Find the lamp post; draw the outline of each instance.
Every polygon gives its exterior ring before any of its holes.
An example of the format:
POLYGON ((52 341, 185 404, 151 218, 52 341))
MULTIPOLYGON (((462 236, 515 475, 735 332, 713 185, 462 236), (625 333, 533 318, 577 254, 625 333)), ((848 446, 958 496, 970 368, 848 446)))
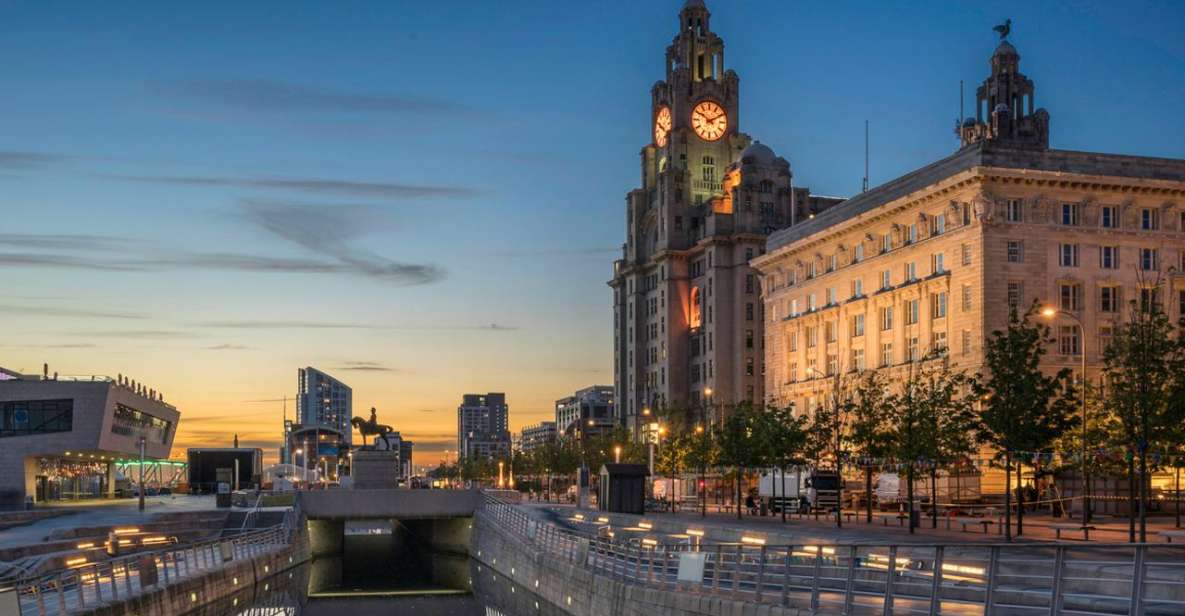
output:
POLYGON ((498 463, 498 467, 499 471, 497 487, 500 489, 503 487, 503 474, 504 462, 500 460, 498 463))
POLYGON ((614 448, 615 463, 620 463, 621 454, 622 452, 622 446, 618 445, 615 445, 614 448))
POLYGON ((695 431, 697 435, 697 447, 700 458, 700 473, 698 489, 701 503, 701 517, 706 517, 706 452, 702 440, 704 437, 704 426, 701 424, 696 426, 695 431))
POLYGON ((1087 381, 1086 370, 1086 338, 1084 325, 1079 317, 1070 312, 1049 307, 1045 307, 1041 312, 1042 316, 1051 319, 1058 316, 1063 316, 1074 322, 1079 332, 1081 366, 1082 390, 1081 398, 1082 442, 1082 460, 1081 469, 1083 485, 1083 524, 1089 523, 1091 516, 1090 483, 1088 464, 1088 444, 1086 385, 1087 381))

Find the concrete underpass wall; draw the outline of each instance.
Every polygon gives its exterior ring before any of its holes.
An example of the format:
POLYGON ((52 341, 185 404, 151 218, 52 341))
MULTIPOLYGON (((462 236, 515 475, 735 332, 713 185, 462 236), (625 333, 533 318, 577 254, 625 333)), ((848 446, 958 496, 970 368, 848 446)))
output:
POLYGON ((481 571, 476 575, 489 575, 507 583, 519 585, 572 616, 602 616, 609 613, 618 616, 718 616, 722 614, 733 616, 809 616, 809 611, 674 591, 636 586, 619 582, 568 562, 537 552, 520 538, 513 536, 479 513, 474 524, 471 557, 481 563, 481 571))

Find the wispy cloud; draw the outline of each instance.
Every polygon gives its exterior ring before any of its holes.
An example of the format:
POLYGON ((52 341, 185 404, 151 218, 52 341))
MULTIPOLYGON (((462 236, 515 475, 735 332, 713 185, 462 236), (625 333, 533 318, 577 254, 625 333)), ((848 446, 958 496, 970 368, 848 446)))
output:
POLYGON ((124 237, 82 234, 26 234, 0 233, 0 246, 12 247, 29 250, 61 250, 89 252, 94 251, 109 251, 126 249, 138 241, 124 237))
POLYGON ((490 256, 510 258, 537 257, 598 257, 620 253, 620 249, 611 247, 600 248, 591 247, 587 248, 562 248, 516 251, 491 251, 490 256))
POLYGON ((68 335, 85 338, 111 338, 134 339, 181 339, 198 337, 198 334, 191 332, 171 330, 87 330, 66 332, 68 335))
POLYGON ((235 344, 220 344, 204 347, 208 350, 229 351, 234 350, 248 350, 253 348, 245 345, 235 344))
POLYGON ((6 151, 0 150, 0 169, 13 170, 24 170, 40 168, 69 159, 70 157, 60 155, 26 151, 6 151))
POLYGON ((481 195, 480 191, 466 187, 341 180, 318 178, 285 178, 210 176, 156 176, 134 175, 105 175, 110 179, 146 183, 164 184, 177 186, 224 187, 252 190, 277 190, 320 195, 380 198, 397 200, 439 198, 469 198, 481 195))
POLYGON ((219 79, 150 84, 152 89, 162 95, 213 104, 224 107, 257 112, 298 111, 337 111, 397 114, 445 115, 472 114, 472 109, 452 102, 403 94, 354 92, 262 79, 219 79))
POLYGON ((56 254, 10 253, 0 253, 0 267, 11 267, 45 269, 67 269, 114 272, 126 272, 143 271, 143 267, 123 263, 102 261, 80 256, 56 254))
POLYGON ((0 304, 0 314, 17 314, 38 316, 100 318, 137 320, 147 318, 143 315, 134 313, 79 309, 55 306, 28 306, 0 304))
POLYGON ((193 324, 200 327, 234 329, 347 329, 406 331, 517 331, 519 327, 502 325, 494 323, 487 325, 390 325, 366 323, 304 321, 290 321, 228 320, 200 322, 193 324))
POLYGON ((396 369, 384 365, 377 362, 363 361, 349 361, 335 368, 341 371, 355 371, 388 372, 396 372, 396 369))

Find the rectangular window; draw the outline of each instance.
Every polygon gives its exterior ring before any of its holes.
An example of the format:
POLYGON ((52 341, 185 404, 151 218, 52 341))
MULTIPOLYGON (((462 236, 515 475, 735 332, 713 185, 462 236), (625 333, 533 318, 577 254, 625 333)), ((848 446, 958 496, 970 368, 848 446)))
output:
POLYGON ((1081 204, 1073 203, 1063 203, 1062 207, 1061 224, 1068 226, 1076 226, 1080 224, 1081 204))
POLYGON ((1059 352, 1063 355, 1078 355, 1080 352, 1080 345, 1079 330, 1076 325, 1069 326, 1059 326, 1059 352))
POLYGON ((1016 263, 1023 262, 1023 245, 1022 241, 1012 240, 1007 241, 1007 261, 1016 263))
POLYGON ((858 278, 852 280, 851 285, 851 296, 854 298, 858 298, 863 296, 862 283, 862 279, 858 278))
POLYGON ((962 330, 961 343, 962 348, 961 352, 963 356, 969 356, 971 353, 971 330, 965 330, 962 330))
POLYGON ((931 317, 934 319, 945 318, 947 311, 947 292, 931 293, 931 317))
POLYGON ((1118 223, 1117 208, 1114 206, 1102 206, 1100 212, 1100 226, 1104 228, 1118 228, 1118 223))
POLYGON ((883 367, 888 367, 893 365, 893 360, 892 343, 882 343, 881 348, 880 365, 883 367))
POLYGON ((945 272, 944 265, 944 253, 935 253, 931 255, 931 264, 932 274, 937 275, 945 272))
POLYGON ((755 308, 753 302, 748 302, 750 303, 746 303, 746 321, 754 321, 755 308))
POLYGON ((746 376, 754 376, 754 358, 750 357, 746 359, 746 376))
POLYGON ((1082 288, 1080 284, 1072 283, 1064 283, 1060 285, 1060 305, 1061 309, 1071 311, 1077 311, 1081 310, 1082 304, 1082 288))
POLYGON ((797 377, 798 372, 797 367, 797 362, 790 362, 788 369, 788 380, 792 383, 797 382, 798 378, 797 377))
POLYGON ((1160 289, 1146 287, 1140 289, 1140 308, 1142 312, 1159 312, 1163 309, 1160 299, 1160 289))
POLYGON ((1112 325, 1100 325, 1098 329, 1099 347, 1100 351, 1106 350, 1109 346, 1113 337, 1114 329, 1112 325))
POLYGON ((851 328, 851 333, 852 337, 864 336, 865 322, 865 314, 859 314, 852 317, 851 328))
POLYGON ((887 233, 882 236, 882 253, 889 253, 892 249, 892 239, 891 234, 887 233))
POLYGON ((825 290, 826 304, 828 306, 836 304, 836 293, 834 287, 830 287, 825 290))
POLYGON ((0 405, 0 438, 59 432, 68 432, 72 430, 73 407, 73 399, 57 399, 51 400, 10 401, 0 405))
POLYGON ((945 214, 939 214, 935 217, 934 234, 936 235, 940 235, 946 232, 946 219, 945 214))
POLYGON ((755 342, 754 330, 750 329, 746 331, 746 349, 753 349, 755 342))
POLYGON ((1158 270, 1158 250, 1153 248, 1142 248, 1140 251, 1140 261, 1141 269, 1145 271, 1154 271, 1158 270))
POLYGON ((133 437, 144 437, 148 442, 157 443, 166 443, 170 437, 172 423, 117 402, 114 411, 111 432, 117 434, 133 437))
POLYGON ((1185 290, 1181 290, 1179 293, 1179 297, 1178 318, 1185 318, 1185 290))
POLYGON ((1022 222, 1022 214, 1021 201, 1018 199, 1011 199, 1007 201, 1007 222, 1022 222))
POLYGON ((798 349, 798 331, 794 331, 789 334, 788 345, 790 352, 796 352, 798 349))
POLYGON ((1020 312, 1023 301, 1023 282, 1007 282, 1007 302, 1010 311, 1015 311, 1020 312))
POLYGON ((917 361, 919 358, 919 340, 917 336, 908 338, 907 345, 907 352, 906 361, 917 361))
POLYGON ((852 261, 855 263, 862 262, 864 255, 864 246, 862 243, 855 246, 853 252, 853 257, 852 261))
POLYGON ((826 357, 826 362, 825 371, 826 375, 831 376, 837 374, 838 370, 838 362, 836 354, 828 354, 826 357))
POLYGON ((1059 244, 1059 265, 1063 267, 1077 267, 1079 262, 1078 257, 1078 244, 1059 244))
POLYGON ((817 346, 817 326, 808 326, 806 329, 807 344, 807 348, 813 348, 817 346))
POLYGON ((918 228, 916 223, 908 226, 908 232, 906 244, 913 244, 917 242, 918 234, 918 228))
POLYGON ((1105 269, 1119 269, 1119 246, 1100 246, 1100 268, 1105 269))
POLYGON ((833 254, 829 256, 827 266, 827 272, 832 272, 836 270, 838 265, 838 259, 837 255, 833 254))
POLYGON ((816 277, 817 273, 816 264, 813 260, 807 264, 807 271, 806 275, 808 279, 812 279, 816 277))
POLYGON ((747 274, 745 280, 745 294, 753 294, 755 287, 755 278, 753 274, 747 274))
POLYGON ((851 368, 855 371, 863 371, 865 367, 864 349, 860 348, 852 350, 851 368))
POLYGON ((912 282, 916 280, 916 262, 910 262, 904 265, 904 277, 906 282, 912 282))
POLYGON ((882 307, 880 313, 881 317, 880 319, 882 331, 891 330, 893 327, 893 306, 882 307))
POLYGON ((807 310, 812 311, 816 310, 817 306, 816 301, 816 295, 812 293, 808 295, 808 303, 807 310))
POLYGON ((971 285, 964 284, 966 285, 962 285, 962 310, 967 311, 971 310, 972 302, 972 290, 971 285))
POLYGON ((1100 312, 1109 313, 1116 313, 1120 311, 1120 288, 1115 286, 1105 286, 1099 288, 1099 308, 1100 312))
POLYGON ((919 300, 916 299, 905 301, 905 325, 913 325, 919 322, 919 300))
POLYGON ((932 348, 935 353, 940 354, 946 354, 948 347, 947 334, 943 330, 938 332, 934 332, 932 338, 932 348))
POLYGON ((1159 211, 1154 208, 1143 208, 1141 211, 1141 229, 1146 230, 1159 230, 1159 211))
POLYGON ((881 289, 886 290, 891 288, 891 270, 885 270, 881 272, 881 289))
POLYGON ((971 265, 972 257, 970 244, 961 244, 961 253, 962 257, 961 261, 963 266, 971 265))
POLYGON ((837 321, 829 321, 825 323, 825 332, 826 342, 831 343, 836 342, 837 338, 837 321))

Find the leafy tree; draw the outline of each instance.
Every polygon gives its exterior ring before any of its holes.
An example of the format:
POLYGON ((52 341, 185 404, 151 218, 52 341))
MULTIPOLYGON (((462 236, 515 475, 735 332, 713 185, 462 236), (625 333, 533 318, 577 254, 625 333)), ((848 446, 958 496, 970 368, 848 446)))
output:
POLYGON ((712 431, 701 425, 697 425, 689 436, 686 457, 686 463, 690 469, 698 469, 700 477, 697 487, 701 502, 701 516, 706 516, 706 475, 707 469, 716 465, 719 454, 718 444, 712 431))
POLYGON ((723 421, 719 435, 719 460, 722 465, 733 468, 737 499, 736 508, 738 520, 742 515, 741 510, 743 497, 741 492, 743 481, 746 475, 746 469, 753 468, 760 460, 760 455, 754 446, 753 436, 755 428, 760 429, 757 425, 757 415, 750 403, 744 402, 737 405, 723 421))
MULTIPOLYGON (((790 405, 784 407, 770 406, 765 409, 759 419, 762 446, 765 450, 762 455, 764 466, 772 467, 774 474, 772 496, 777 500, 779 490, 783 490, 786 467, 802 465, 805 461, 802 453, 807 439, 806 418, 794 416, 794 407, 790 405)), ((783 523, 786 519, 786 506, 783 501, 780 508, 783 523)), ((783 493, 780 498, 784 501, 787 496, 783 493)))
POLYGON ((892 410, 886 384, 878 371, 867 371, 856 381, 852 399, 850 431, 848 437, 854 456, 864 459, 866 518, 867 523, 872 523, 872 467, 871 460, 885 458, 891 454, 892 436, 890 421, 892 410))
MULTIPOLYGON (((1041 370, 1041 361, 1052 341, 1049 328, 1033 319, 1035 305, 1022 318, 1013 310, 1007 329, 993 331, 985 346, 985 367, 989 374, 977 382, 975 390, 982 400, 977 434, 980 441, 995 447, 997 463, 1002 456, 1006 475, 1005 512, 1006 538, 1011 541, 1011 476, 1015 451, 1047 452, 1058 438, 1077 425, 1070 369, 1063 369, 1052 375, 1041 370)), ((1023 493, 1018 485, 1017 535, 1023 534, 1023 493)))
MULTIPOLYGON (((1159 282, 1152 286, 1141 289, 1146 295, 1142 302, 1132 302, 1127 322, 1118 327, 1109 346, 1104 351, 1104 373, 1107 385, 1108 406, 1114 411, 1119 421, 1122 437, 1130 453, 1128 468, 1129 482, 1136 482, 1136 466, 1138 462, 1138 489, 1129 491, 1130 502, 1139 517, 1139 542, 1146 541, 1146 514, 1149 480, 1149 450, 1155 448, 1168 450, 1176 444, 1182 422, 1185 417, 1177 395, 1182 372, 1185 367, 1185 358, 1178 334, 1154 297, 1162 290, 1159 282)), ((1134 518, 1129 523, 1129 540, 1135 541, 1134 518)))

